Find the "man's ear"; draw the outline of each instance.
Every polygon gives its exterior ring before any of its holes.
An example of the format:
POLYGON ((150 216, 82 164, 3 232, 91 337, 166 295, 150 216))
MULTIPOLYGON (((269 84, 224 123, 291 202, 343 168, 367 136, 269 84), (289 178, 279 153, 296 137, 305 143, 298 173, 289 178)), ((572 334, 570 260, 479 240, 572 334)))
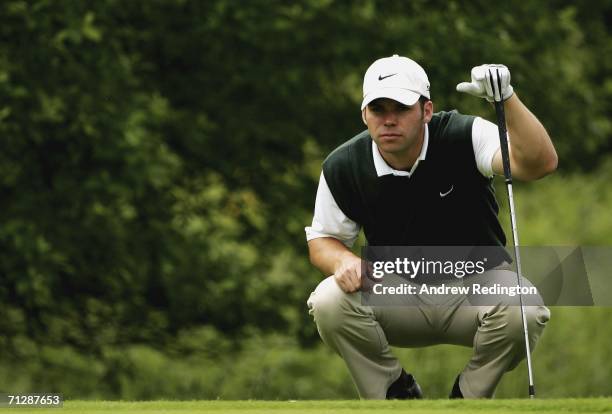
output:
POLYGON ((367 124, 365 116, 365 112, 367 108, 367 107, 363 109, 362 112, 362 119, 363 123, 367 126, 367 124))
POLYGON ((423 119, 424 123, 429 123, 433 115, 433 103, 430 99, 424 103, 423 110, 423 119))

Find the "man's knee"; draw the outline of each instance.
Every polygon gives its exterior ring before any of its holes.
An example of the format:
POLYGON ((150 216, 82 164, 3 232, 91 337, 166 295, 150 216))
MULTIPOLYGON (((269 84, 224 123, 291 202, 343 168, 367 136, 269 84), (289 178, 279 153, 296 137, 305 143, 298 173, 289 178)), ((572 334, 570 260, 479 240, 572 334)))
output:
MULTIPOLYGON (((510 370, 516 367, 521 360, 526 357, 525 335, 520 306, 511 306, 507 309, 506 320, 506 341, 511 343, 514 356, 508 368, 510 370)), ((542 332, 546 324, 550 318, 550 310, 544 306, 525 306, 524 308, 528 331, 530 350, 533 351, 542 332)))
POLYGON ((346 316, 351 307, 352 302, 356 299, 350 297, 354 295, 345 293, 337 284, 333 276, 330 276, 321 282, 310 296, 307 302, 309 308, 309 312, 313 317, 319 329, 334 330, 338 328, 342 325, 342 321, 346 316))
MULTIPOLYGON (((497 337, 499 341, 511 343, 519 350, 524 349, 525 332, 521 312, 521 307, 513 305, 503 305, 487 310, 484 317, 485 323, 491 331, 497 332, 497 337)), ((550 318, 550 311, 544 306, 524 306, 525 316, 527 324, 529 337, 531 345, 535 345, 546 324, 550 318)))
POLYGON ((536 329, 540 331, 545 327, 550 318, 550 310, 545 306, 529 306, 525 308, 527 311, 527 317, 528 327, 531 329, 536 329))
MULTIPOLYGON (((538 338, 550 318, 550 310, 544 306, 524 306, 525 318, 527 324, 530 341, 538 338)), ((508 334, 509 339, 518 342, 524 342, 524 328, 520 306, 509 306, 506 310, 507 336, 508 334)))

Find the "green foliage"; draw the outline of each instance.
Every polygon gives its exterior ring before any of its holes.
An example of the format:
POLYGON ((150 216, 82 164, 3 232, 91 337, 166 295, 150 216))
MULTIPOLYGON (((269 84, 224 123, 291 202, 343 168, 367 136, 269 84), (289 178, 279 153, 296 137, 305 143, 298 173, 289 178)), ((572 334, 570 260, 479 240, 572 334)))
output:
POLYGON ((123 347, 105 347, 100 356, 80 353, 67 346, 37 346, 31 343, 23 349, 18 360, 0 364, 0 387, 8 392, 41 390, 63 393, 66 399, 116 399, 139 400, 172 399, 237 399, 260 398, 272 399, 311 398, 315 397, 327 399, 354 395, 353 387, 343 362, 324 347, 303 351, 294 339, 277 335, 248 339, 242 352, 233 352, 216 333, 206 327, 181 333, 164 353, 145 345, 131 345, 123 347))
MULTIPOLYGON (((397 52, 420 60, 430 76, 435 107, 492 117, 492 110, 483 102, 454 92, 455 83, 467 79, 472 65, 496 61, 510 66, 516 91, 550 131, 561 156, 560 174, 516 189, 523 244, 609 243, 610 165, 611 104, 609 2, 525 1, 491 5, 486 2, 301 1, 97 1, 6 0, 0 4, 0 222, 0 363, 17 377, 0 370, 1 382, 23 390, 56 386, 73 397, 143 398, 196 396, 333 398, 352 395, 339 362, 315 346, 319 339, 304 302, 321 277, 307 261, 303 228, 311 219, 320 163, 328 151, 363 128, 358 112, 362 74, 373 59, 397 52), (244 363, 246 375, 229 368, 233 354, 244 363), (287 343, 281 348, 270 332, 284 332, 287 343), (317 371, 319 365, 339 373, 328 378, 317 371), (304 374, 300 380, 289 381, 291 370, 304 374)), ((431 375, 439 394, 448 379, 431 375)))
MULTIPOLYGON (((599 168, 591 173, 575 173, 571 174, 561 171, 539 181, 519 184, 516 192, 515 199, 518 216, 517 220, 522 245, 572 245, 605 246, 610 244, 612 231, 612 217, 609 213, 612 202, 612 192, 609 184, 612 179, 612 158, 607 158, 599 168)), ((504 228, 509 229, 509 219, 507 208, 499 214, 505 224, 504 228)), ((506 208, 506 190, 500 186, 498 190, 499 197, 506 208)))
MULTIPOLYGON (((355 399, 357 394, 343 361, 323 344, 309 349, 301 349, 296 340, 284 335, 275 334, 245 339, 242 352, 233 350, 231 344, 211 328, 201 327, 182 332, 162 352, 146 345, 106 346, 100 355, 81 353, 68 346, 38 346, 25 338, 19 338, 20 357, 0 364, 0 388, 9 392, 43 390, 63 393, 66 399, 123 399, 127 400, 194 399, 254 399, 277 400, 300 399, 355 399)), ((533 355, 535 379, 539 398, 593 397, 609 395, 609 385, 612 380, 612 353, 608 343, 609 334, 605 329, 612 314, 609 308, 551 308, 552 317, 533 355)), ((428 398, 446 398, 457 374, 469 359, 471 348, 445 345, 418 349, 393 349, 404 367, 416 376, 428 398)), ((527 396, 527 375, 524 361, 518 368, 504 376, 496 395, 500 398, 514 398, 527 396)))

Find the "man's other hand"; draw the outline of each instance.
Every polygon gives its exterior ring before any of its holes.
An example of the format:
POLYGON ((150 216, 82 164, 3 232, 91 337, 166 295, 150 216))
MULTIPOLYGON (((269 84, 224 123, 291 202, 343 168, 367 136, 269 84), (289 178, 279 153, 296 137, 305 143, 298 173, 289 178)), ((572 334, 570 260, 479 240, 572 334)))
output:
POLYGON ((343 259, 335 270, 334 275, 337 284, 345 293, 352 293, 358 291, 362 285, 362 260, 356 256, 348 256, 343 259))
POLYGON ((459 83, 456 87, 457 91, 467 93, 478 97, 487 99, 489 102, 500 101, 504 101, 511 97, 514 93, 513 88, 510 84, 511 75, 509 70, 506 66, 499 64, 484 64, 473 68, 471 72, 471 82, 465 82, 459 83), (501 90, 498 88, 501 83, 501 90))

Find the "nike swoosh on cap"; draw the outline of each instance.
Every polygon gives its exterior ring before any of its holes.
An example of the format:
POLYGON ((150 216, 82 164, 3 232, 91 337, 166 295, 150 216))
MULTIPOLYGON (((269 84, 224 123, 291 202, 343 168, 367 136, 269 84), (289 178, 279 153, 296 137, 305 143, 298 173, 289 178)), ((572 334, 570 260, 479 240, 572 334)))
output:
POLYGON ((395 74, 386 75, 386 76, 379 75, 378 80, 381 81, 389 77, 397 75, 397 73, 393 73, 395 74))

